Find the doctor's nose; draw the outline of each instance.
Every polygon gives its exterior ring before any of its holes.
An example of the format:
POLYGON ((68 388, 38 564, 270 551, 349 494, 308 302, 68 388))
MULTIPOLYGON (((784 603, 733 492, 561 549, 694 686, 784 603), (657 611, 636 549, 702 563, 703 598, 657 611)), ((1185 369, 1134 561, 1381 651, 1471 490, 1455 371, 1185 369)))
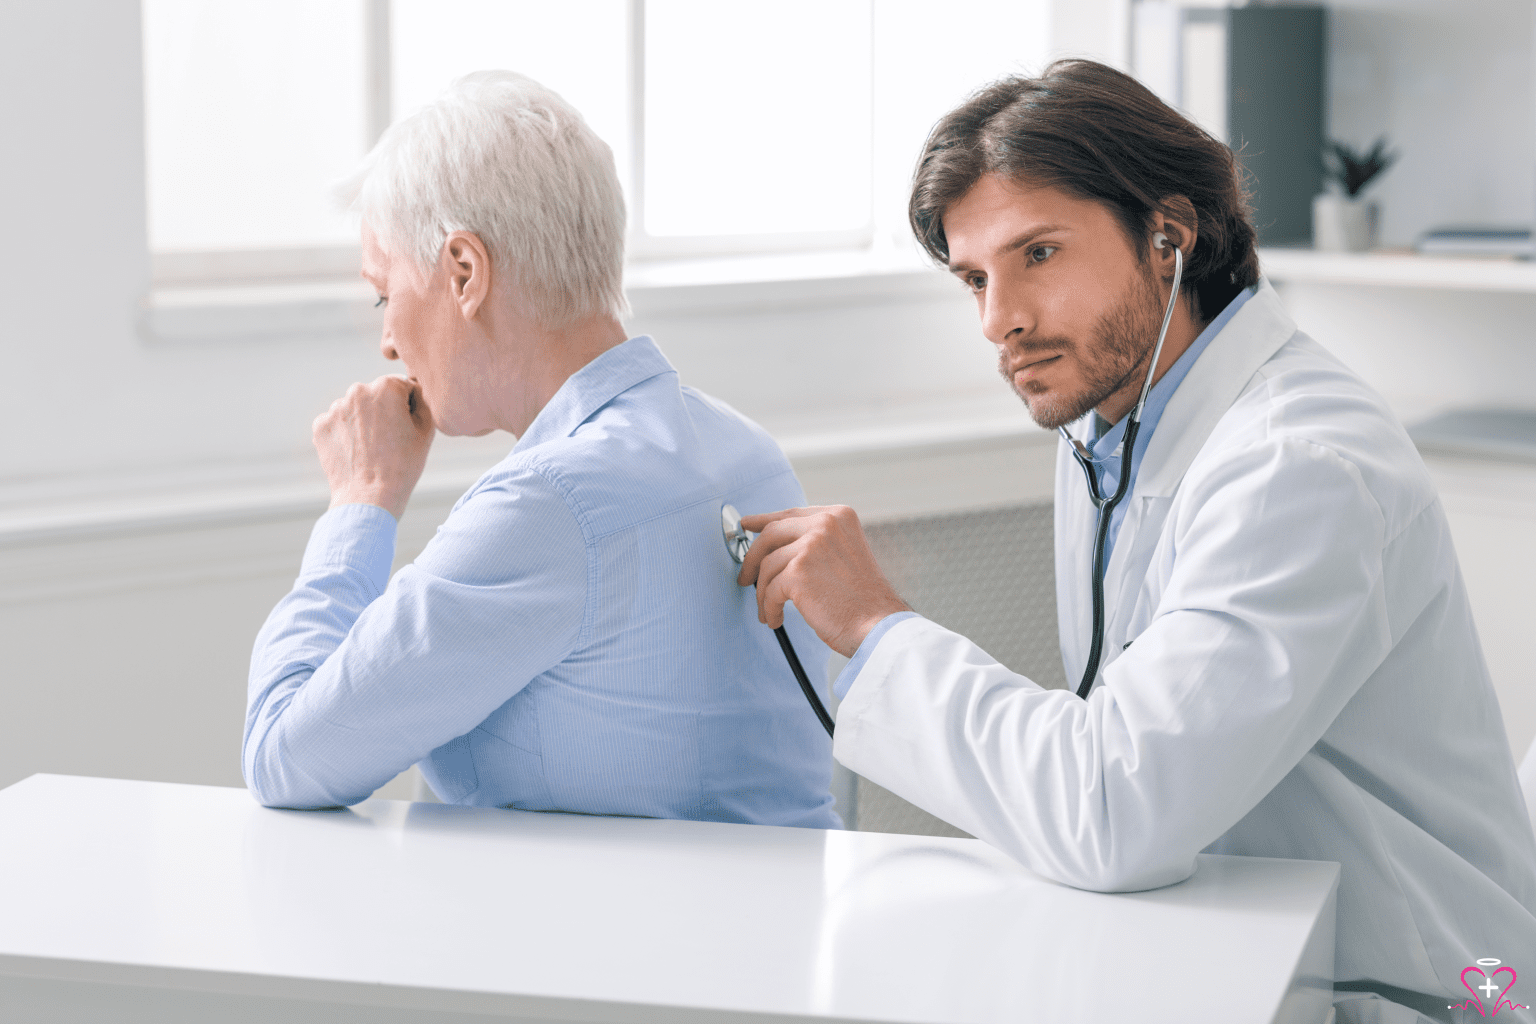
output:
POLYGON ((1034 333, 1037 319, 1020 304, 1007 302, 1001 297, 987 296, 981 312, 982 330, 985 337, 996 345, 1003 346, 1017 344, 1034 333))
POLYGON ((385 359, 393 361, 399 359, 399 355, 388 335, 384 335, 381 339, 380 349, 385 359))

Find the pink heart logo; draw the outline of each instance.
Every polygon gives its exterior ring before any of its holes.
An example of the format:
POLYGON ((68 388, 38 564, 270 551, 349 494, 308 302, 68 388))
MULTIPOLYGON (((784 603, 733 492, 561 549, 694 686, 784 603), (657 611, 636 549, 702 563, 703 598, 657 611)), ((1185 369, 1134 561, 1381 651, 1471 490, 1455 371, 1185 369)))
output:
POLYGON ((1479 966, 1469 966, 1462 971, 1460 977, 1462 983, 1476 1001, 1480 1016, 1488 1016, 1480 992, 1493 1000, 1493 1014, 1496 1016, 1505 1003, 1504 996, 1518 978, 1514 969, 1506 965, 1499 967, 1490 974, 1486 974, 1479 966), (1468 974, 1474 974, 1485 980, 1483 985, 1474 986, 1468 983, 1468 974), (1500 989, 1495 979, 1504 972, 1510 975, 1509 981, 1500 989), (1494 989, 1499 989, 1497 999, 1493 998, 1494 989))

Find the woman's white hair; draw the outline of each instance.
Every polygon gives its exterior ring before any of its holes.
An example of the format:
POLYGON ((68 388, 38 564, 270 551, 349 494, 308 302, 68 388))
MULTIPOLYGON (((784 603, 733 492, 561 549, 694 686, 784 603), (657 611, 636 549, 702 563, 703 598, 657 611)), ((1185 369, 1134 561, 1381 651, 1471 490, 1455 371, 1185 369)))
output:
POLYGON ((611 150, 559 95, 520 73, 492 69, 460 77, 439 99, 389 127, 357 171, 337 188, 338 199, 363 218, 394 257, 410 256, 426 281, 435 272, 448 233, 471 231, 485 244, 498 271, 507 274, 531 315, 544 327, 559 327, 590 314, 627 315, 622 283, 626 212, 611 150))

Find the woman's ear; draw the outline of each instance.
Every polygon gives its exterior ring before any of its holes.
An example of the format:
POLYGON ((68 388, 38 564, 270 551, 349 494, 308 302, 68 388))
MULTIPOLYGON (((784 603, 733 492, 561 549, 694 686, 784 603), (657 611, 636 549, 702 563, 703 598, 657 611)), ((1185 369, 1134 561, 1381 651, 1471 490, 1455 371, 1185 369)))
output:
POLYGON ((473 320, 490 293, 493 269, 487 248, 475 233, 464 231, 454 231, 445 239, 441 258, 453 299, 465 320, 473 320))

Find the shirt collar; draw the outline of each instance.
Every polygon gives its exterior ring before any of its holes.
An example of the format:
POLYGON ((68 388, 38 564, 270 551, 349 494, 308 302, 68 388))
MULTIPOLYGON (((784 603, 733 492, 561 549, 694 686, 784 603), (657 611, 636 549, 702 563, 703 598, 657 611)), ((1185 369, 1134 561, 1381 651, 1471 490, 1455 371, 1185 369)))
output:
MULTIPOLYGON (((1206 326, 1189 347, 1149 391, 1137 438, 1137 448, 1144 450, 1166 406, 1199 357, 1245 303, 1255 294, 1256 288, 1251 286, 1240 291, 1216 317, 1206 326)), ((1128 414, 1102 435, 1093 440, 1090 446, 1097 460, 1113 457, 1120 444, 1129 418, 1128 414)), ((1092 430, 1100 420, 1091 410, 1087 417, 1092 430)))
POLYGON ((571 434, 601 408, 626 391, 645 381, 662 374, 676 372, 650 336, 640 334, 605 352, 571 375, 536 417, 512 449, 516 452, 571 434))

